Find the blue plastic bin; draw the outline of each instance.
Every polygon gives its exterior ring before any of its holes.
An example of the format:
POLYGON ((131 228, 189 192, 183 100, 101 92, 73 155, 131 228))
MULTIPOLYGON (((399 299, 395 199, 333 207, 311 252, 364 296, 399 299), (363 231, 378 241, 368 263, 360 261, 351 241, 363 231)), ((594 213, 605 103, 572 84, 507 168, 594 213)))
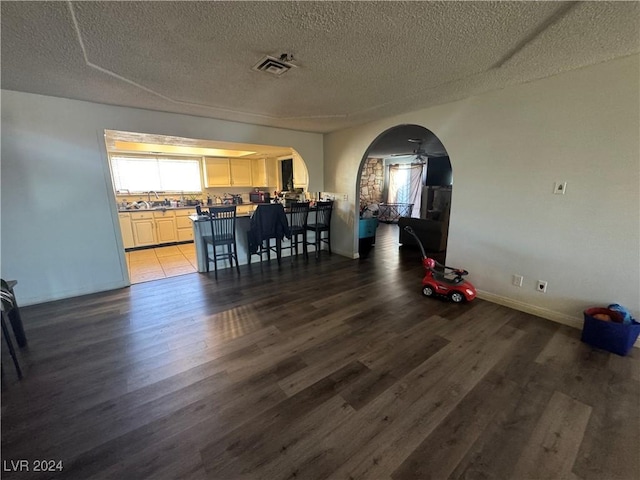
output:
POLYGON ((359 237, 360 239, 364 238, 368 238, 375 237, 376 231, 378 224, 378 219, 374 217, 372 218, 365 218, 359 220, 359 237))
POLYGON ((361 257, 366 257, 371 250, 375 242, 376 231, 378 224, 378 219, 374 217, 374 218, 359 219, 359 253, 361 257))
POLYGON ((613 318, 621 320, 621 316, 618 312, 604 308, 591 308, 584 311, 584 322, 581 339, 584 342, 592 346, 623 356, 628 354, 640 334, 640 323, 634 321, 630 324, 624 324, 613 321, 609 322, 594 318, 593 315, 600 314, 606 314, 613 318))

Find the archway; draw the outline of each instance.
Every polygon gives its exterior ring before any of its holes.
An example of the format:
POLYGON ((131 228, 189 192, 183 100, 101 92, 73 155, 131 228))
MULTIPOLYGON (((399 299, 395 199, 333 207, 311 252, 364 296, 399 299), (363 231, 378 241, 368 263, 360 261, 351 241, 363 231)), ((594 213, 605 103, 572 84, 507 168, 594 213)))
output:
POLYGON ((385 229, 393 228, 399 245, 417 248, 417 242, 410 236, 401 232, 400 226, 410 224, 418 235, 428 254, 441 262, 445 261, 453 180, 453 173, 448 153, 442 143, 434 133, 420 125, 406 124, 393 127, 381 133, 368 147, 361 161, 356 182, 356 211, 360 213, 358 252, 361 257, 366 257, 375 243, 375 237, 371 237, 373 223, 385 229))

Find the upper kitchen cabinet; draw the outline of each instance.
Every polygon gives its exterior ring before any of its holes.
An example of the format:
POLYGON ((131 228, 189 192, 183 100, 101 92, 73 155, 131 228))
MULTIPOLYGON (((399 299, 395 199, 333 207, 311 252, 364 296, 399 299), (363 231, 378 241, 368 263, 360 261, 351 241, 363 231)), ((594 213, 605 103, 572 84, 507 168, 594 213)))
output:
POLYGON ((245 159, 229 159, 230 167, 230 179, 231 181, 230 186, 236 186, 249 187, 253 186, 252 175, 252 165, 251 160, 245 159))
POLYGON ((219 158, 205 157, 204 161, 205 185, 207 187, 216 187, 231 186, 231 173, 229 159, 223 158, 219 158))
POLYGON ((299 155, 294 153, 292 159, 293 157, 293 180, 294 188, 303 188, 306 190, 308 186, 308 175, 306 166, 303 161, 299 155))
POLYGON ((252 172, 253 186, 260 187, 265 186, 269 186, 267 175, 267 170, 266 159, 253 159, 252 162, 252 172))
POLYGON ((278 168, 279 164, 277 158, 272 158, 268 159, 265 159, 266 171, 266 181, 265 186, 268 186, 272 188, 279 189, 277 187, 280 183, 279 173, 278 168))
POLYGON ((204 163, 205 177, 205 187, 226 187, 230 186, 249 187, 253 186, 252 175, 252 161, 247 159, 232 159, 209 157, 205 157, 204 163))
POLYGON ((276 189, 279 184, 278 169, 278 160, 275 158, 267 158, 263 159, 258 159, 252 160, 252 172, 253 186, 258 187, 267 187, 276 189))

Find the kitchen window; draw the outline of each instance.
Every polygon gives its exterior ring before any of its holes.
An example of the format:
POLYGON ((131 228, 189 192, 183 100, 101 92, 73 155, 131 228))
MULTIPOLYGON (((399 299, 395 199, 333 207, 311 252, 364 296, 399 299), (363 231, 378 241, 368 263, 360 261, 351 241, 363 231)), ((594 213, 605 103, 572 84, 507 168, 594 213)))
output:
POLYGON ((127 191, 131 193, 147 192, 151 191, 174 192, 200 193, 202 189, 200 159, 186 158, 176 158, 153 156, 137 157, 129 156, 115 155, 110 158, 115 191, 127 191))

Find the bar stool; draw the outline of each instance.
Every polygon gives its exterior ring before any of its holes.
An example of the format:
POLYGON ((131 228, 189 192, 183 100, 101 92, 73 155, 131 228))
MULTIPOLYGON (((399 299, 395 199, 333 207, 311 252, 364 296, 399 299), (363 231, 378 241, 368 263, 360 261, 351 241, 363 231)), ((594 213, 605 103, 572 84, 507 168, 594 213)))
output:
POLYGON ((247 256, 249 265, 251 265, 251 260, 253 255, 259 255, 261 263, 265 254, 270 261, 271 253, 275 251, 279 265, 281 260, 282 240, 285 237, 290 238, 290 232, 287 218, 282 204, 259 204, 251 217, 250 224, 250 228, 247 233, 248 251, 247 256), (270 244, 272 239, 275 239, 275 245, 270 244))
POLYGON ((308 257, 306 235, 306 229, 309 211, 309 202, 295 202, 290 205, 289 211, 287 214, 291 236, 290 245, 282 248, 290 250, 291 261, 293 261, 294 251, 296 256, 298 255, 299 236, 302 235, 302 240, 303 252, 306 259, 308 257))
POLYGON ((313 231, 315 235, 315 238, 313 242, 304 241, 306 245, 315 245, 316 258, 319 258, 322 243, 327 243, 329 252, 331 255, 331 241, 330 226, 333 203, 332 201, 321 202, 320 201, 316 203, 316 218, 315 223, 310 223, 306 225, 305 232, 313 231), (326 237, 321 236, 323 232, 327 233, 326 237))
POLYGON ((214 263, 215 278, 217 279, 218 267, 217 262, 220 260, 228 259, 232 269, 234 259, 236 264, 236 270, 240 273, 237 255, 237 249, 235 229, 236 217, 236 205, 231 206, 219 207, 210 207, 208 215, 211 228, 211 235, 203 235, 202 238, 206 261, 206 271, 210 272, 210 261, 214 263), (212 245, 212 256, 210 256, 208 245, 212 245), (223 247, 222 252, 219 252, 217 247, 223 247), (224 252, 225 245, 227 251, 224 252))

